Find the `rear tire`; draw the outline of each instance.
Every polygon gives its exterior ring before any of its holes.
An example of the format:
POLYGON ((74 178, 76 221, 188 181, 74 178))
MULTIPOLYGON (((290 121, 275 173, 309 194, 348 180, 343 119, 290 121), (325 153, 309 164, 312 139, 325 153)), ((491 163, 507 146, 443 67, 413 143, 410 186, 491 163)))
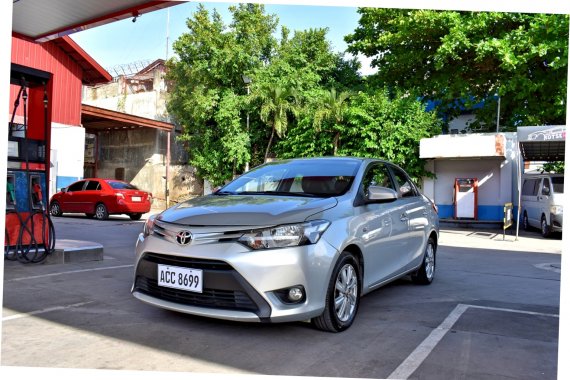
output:
POLYGON ((53 216, 61 216, 62 214, 61 208, 58 202, 57 201, 53 201, 50 205, 50 214, 53 216))
POLYGON ((340 332, 346 330, 352 325, 357 313, 360 300, 361 288, 361 283, 360 269, 356 258, 350 253, 345 251, 340 256, 335 266, 330 279, 325 300, 325 309, 321 315, 312 319, 312 324, 318 329, 330 332, 340 332))
POLYGON ((429 238, 424 254, 423 260, 421 266, 412 276, 412 281, 417 284, 425 285, 429 285, 433 281, 435 273, 436 261, 436 246, 435 242, 433 238, 429 238))
POLYGON ((96 205, 95 212, 95 218, 99 220, 104 220, 108 219, 109 214, 105 205, 101 203, 100 203, 96 205))
POLYGON ((528 217, 526 211, 525 212, 523 216, 522 226, 525 231, 529 231, 530 227, 528 221, 528 217))

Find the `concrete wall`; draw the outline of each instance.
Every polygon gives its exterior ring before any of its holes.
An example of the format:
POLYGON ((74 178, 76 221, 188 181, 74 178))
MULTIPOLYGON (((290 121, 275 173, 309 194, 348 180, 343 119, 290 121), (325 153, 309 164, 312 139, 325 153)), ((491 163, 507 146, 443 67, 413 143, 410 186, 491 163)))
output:
MULTIPOLYGON (((118 168, 124 168, 124 180, 132 183, 143 190, 152 192, 154 198, 153 207, 165 207, 166 171, 166 163, 165 159, 166 147, 166 133, 154 129, 144 128, 131 130, 103 132, 99 133, 99 156, 97 174, 99 178, 116 178, 116 172, 118 168)), ((202 181, 196 177, 194 169, 190 166, 174 162, 169 168, 169 190, 171 204, 201 194, 203 185, 202 181)))
POLYGON ((84 153, 85 129, 78 126, 67 125, 56 123, 52 123, 51 138, 51 143, 52 165, 50 177, 50 182, 55 183, 50 190, 50 196, 53 195, 53 190, 62 188, 83 177, 84 153))
POLYGON ((103 108, 147 118, 156 120, 167 121, 166 106, 166 93, 157 91, 144 92, 126 95, 116 95, 105 98, 85 98, 82 103, 98 107, 103 108))

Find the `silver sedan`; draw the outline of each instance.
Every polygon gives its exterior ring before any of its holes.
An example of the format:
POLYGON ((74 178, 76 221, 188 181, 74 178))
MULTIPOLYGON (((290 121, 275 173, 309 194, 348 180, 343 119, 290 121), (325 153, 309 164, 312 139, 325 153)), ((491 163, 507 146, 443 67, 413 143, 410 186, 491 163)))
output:
POLYGON ((358 310, 360 297, 394 280, 407 275, 418 284, 430 284, 434 278, 439 227, 437 207, 421 193, 402 169, 383 160, 335 157, 286 160, 264 164, 246 173, 212 194, 184 202, 148 219, 136 245, 136 261, 132 293, 136 298, 158 307, 201 316, 249 322, 281 322, 310 320, 319 329, 335 332, 343 331, 352 325, 358 310))

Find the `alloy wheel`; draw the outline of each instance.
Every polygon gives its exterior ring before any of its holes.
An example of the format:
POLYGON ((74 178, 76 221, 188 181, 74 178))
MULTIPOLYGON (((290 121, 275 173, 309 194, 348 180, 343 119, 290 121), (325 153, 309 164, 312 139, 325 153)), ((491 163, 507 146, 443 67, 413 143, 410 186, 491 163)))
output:
POLYGON ((337 317, 341 322, 345 322, 349 320, 355 312, 357 304, 358 288, 358 277, 354 267, 350 264, 345 264, 341 269, 338 274, 335 284, 334 300, 335 306, 335 312, 337 317))
POLYGON ((431 280, 433 278, 435 269, 435 261, 434 248, 432 244, 428 244, 426 248, 425 257, 425 269, 426 277, 431 280))

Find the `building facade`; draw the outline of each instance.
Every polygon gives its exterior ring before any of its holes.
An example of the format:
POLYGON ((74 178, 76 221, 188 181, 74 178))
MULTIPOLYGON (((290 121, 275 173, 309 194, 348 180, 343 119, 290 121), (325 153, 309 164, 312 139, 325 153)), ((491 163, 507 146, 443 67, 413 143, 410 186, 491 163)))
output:
POLYGON ((153 194, 153 206, 162 208, 175 203, 203 193, 203 181, 196 176, 194 168, 188 165, 188 155, 186 149, 176 139, 179 130, 169 122, 166 106, 167 90, 164 60, 159 59, 139 69, 138 71, 117 76, 110 82, 93 86, 86 86, 83 90, 83 107, 95 107, 112 111, 108 116, 107 121, 100 121, 95 125, 84 119, 88 145, 85 150, 85 176, 93 175, 103 178, 113 178, 127 181, 153 194), (116 125, 115 119, 133 116, 132 125, 116 125), (161 127, 163 122, 172 126, 169 130, 161 127))

